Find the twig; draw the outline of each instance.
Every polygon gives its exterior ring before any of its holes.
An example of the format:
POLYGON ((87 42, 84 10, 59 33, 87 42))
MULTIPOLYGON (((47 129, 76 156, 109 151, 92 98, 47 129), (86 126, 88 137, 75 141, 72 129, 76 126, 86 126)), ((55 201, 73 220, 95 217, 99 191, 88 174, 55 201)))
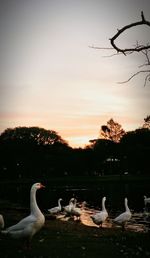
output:
POLYGON ((144 88, 146 85, 148 80, 150 80, 150 74, 149 74, 145 77, 144 88))
POLYGON ((104 50, 113 50, 114 48, 113 47, 109 48, 111 47, 99 47, 93 46, 89 46, 89 48, 97 49, 104 50))
MULTIPOLYGON (((150 70, 142 70, 140 71, 139 71, 135 73, 127 80, 122 82, 118 82, 119 84, 123 84, 128 82, 136 76, 141 73, 148 73, 146 72, 150 73, 150 70)), ((150 74, 149 74, 145 77, 149 77, 150 75, 150 74)), ((147 81, 148 78, 145 80, 147 81)), ((145 84, 144 85, 145 87, 145 84)))

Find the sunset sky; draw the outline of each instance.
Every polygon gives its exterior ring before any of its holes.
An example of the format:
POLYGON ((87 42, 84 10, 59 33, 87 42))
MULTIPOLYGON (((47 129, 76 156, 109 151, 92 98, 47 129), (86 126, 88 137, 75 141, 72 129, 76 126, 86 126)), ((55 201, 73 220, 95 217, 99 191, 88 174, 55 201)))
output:
MULTIPOLYGON (((144 57, 140 54, 125 56, 121 55, 117 56, 109 57, 113 52, 106 50, 96 50, 88 46, 110 47, 109 39, 115 34, 117 30, 127 24, 141 20, 141 12, 143 9, 146 20, 150 20, 150 0, 87 0, 0 0, 0 93, 0 132, 2 132, 7 128, 13 128, 19 126, 37 126, 47 129, 54 130, 73 147, 84 146, 91 139, 98 137, 101 125, 106 124, 110 118, 121 124, 124 130, 134 130, 142 125, 145 117, 150 114, 150 85, 144 86, 144 75, 139 75, 129 82, 125 84, 118 84, 118 82, 126 80, 133 74, 141 69, 139 66, 145 63, 144 57)), ((140 26, 139 28, 133 29, 121 36, 119 44, 124 47, 131 46, 138 40, 142 43, 146 42, 150 42, 150 31, 148 27, 144 26, 140 26)))

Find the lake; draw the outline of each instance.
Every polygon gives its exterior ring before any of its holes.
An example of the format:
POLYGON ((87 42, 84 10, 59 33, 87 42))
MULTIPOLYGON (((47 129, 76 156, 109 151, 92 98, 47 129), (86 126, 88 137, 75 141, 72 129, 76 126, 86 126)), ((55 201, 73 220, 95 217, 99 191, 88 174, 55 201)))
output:
MULTIPOLYGON (((101 180, 101 178, 82 178, 82 180, 75 178, 57 178, 49 180, 42 180, 42 182, 47 188, 37 191, 37 201, 39 205, 42 209, 47 209, 54 206, 57 206, 57 202, 58 198, 63 198, 63 205, 67 205, 71 197, 75 197, 78 202, 86 201, 88 206, 93 207, 96 209, 101 209, 101 200, 103 196, 106 196, 106 206, 109 211, 124 210, 124 198, 127 197, 129 206, 132 211, 138 212, 143 211, 144 205, 143 196, 146 195, 146 196, 150 195, 150 180, 144 179, 132 180, 124 178, 113 177, 113 179, 105 180, 101 180)), ((29 194, 31 185, 36 181, 26 181, 25 182, 21 181, 10 182, 6 181, 0 183, 0 200, 8 200, 12 203, 16 203, 22 207, 29 208, 29 194)))

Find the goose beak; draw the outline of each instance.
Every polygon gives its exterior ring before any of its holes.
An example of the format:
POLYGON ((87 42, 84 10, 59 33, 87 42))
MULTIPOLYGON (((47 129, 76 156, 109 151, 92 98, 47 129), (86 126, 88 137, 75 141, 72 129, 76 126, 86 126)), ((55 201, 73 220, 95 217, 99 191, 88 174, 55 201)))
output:
POLYGON ((44 188, 46 187, 42 184, 40 184, 40 188, 44 188))

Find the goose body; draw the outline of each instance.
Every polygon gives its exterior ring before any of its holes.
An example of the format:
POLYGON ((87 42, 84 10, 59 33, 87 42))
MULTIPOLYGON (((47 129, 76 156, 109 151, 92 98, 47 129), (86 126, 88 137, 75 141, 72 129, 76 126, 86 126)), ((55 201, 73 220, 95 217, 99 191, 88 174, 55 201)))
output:
POLYGON ((26 240, 28 244, 29 244, 33 236, 43 227, 45 222, 45 218, 38 206, 36 200, 36 191, 39 189, 45 187, 40 183, 36 183, 32 185, 30 192, 30 215, 21 220, 16 224, 5 229, 6 230, 0 231, 4 234, 6 234, 13 238, 18 239, 22 239, 26 240))
POLYGON ((74 204, 73 201, 74 203, 74 198, 71 198, 69 202, 69 204, 64 207, 64 210, 66 214, 66 216, 70 216, 71 215, 71 211, 74 204))
POLYGON ((60 212, 62 208, 61 205, 62 198, 59 198, 58 201, 58 206, 48 209, 48 210, 51 215, 55 215, 60 212))
POLYGON ((146 207, 148 205, 146 204, 150 204, 150 197, 148 197, 144 196, 144 203, 146 207))
POLYGON ((4 219, 2 214, 0 214, 0 232, 2 228, 3 230, 4 226, 4 219))
POLYGON ((71 211, 71 215, 75 216, 77 219, 78 220, 80 220, 80 215, 81 217, 82 212, 80 208, 76 207, 77 200, 75 198, 72 206, 71 209, 70 213, 71 211))
POLYGON ((101 226, 102 228, 102 223, 107 219, 108 215, 108 213, 105 207, 105 205, 106 197, 103 197, 102 200, 102 210, 99 212, 90 216, 95 224, 101 226))
POLYGON ((126 197, 124 201, 125 207, 125 212, 122 213, 113 220, 113 223, 114 221, 117 225, 118 224, 122 225, 122 229, 126 229, 125 228, 126 223, 130 220, 132 215, 128 206, 128 200, 126 197))

